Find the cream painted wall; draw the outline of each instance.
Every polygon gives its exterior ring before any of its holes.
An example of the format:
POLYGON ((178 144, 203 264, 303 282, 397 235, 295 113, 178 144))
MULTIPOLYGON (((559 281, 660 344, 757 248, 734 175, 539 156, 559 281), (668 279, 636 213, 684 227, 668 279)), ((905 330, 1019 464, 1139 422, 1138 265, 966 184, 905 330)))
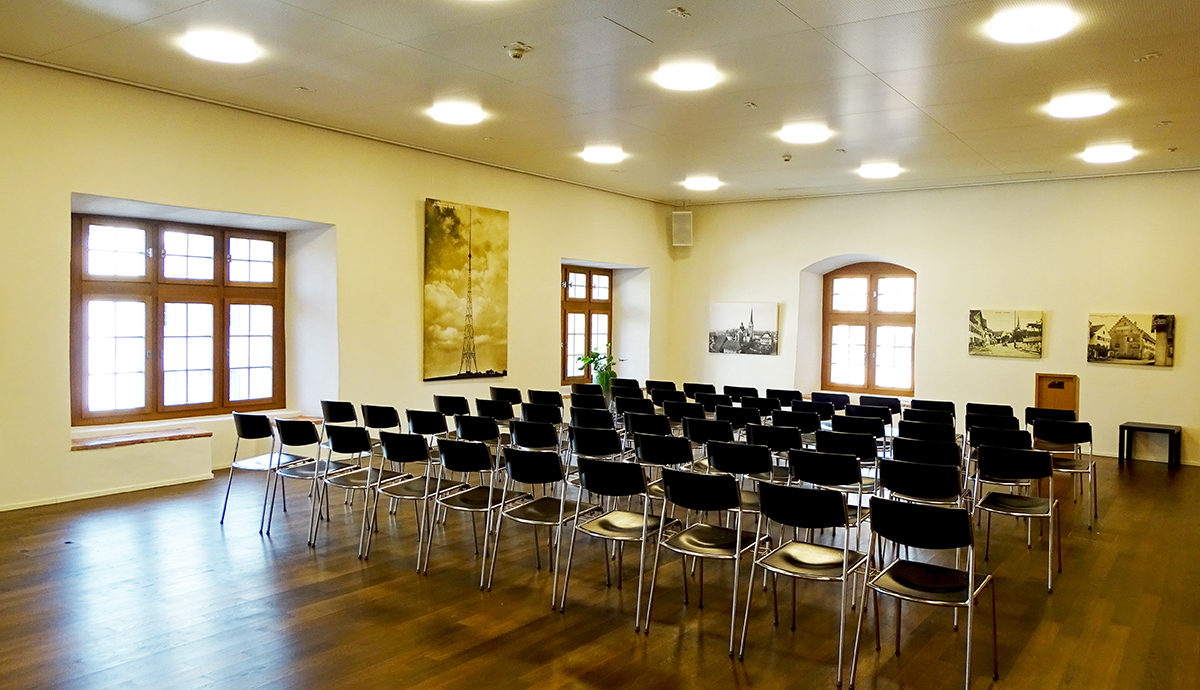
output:
POLYGON ((1194 404, 1195 391, 1200 390, 1200 353, 1189 347, 1200 335, 1200 282, 1195 275, 1200 259, 1200 173, 1168 174, 703 207, 695 208, 695 246, 677 255, 672 300, 670 375, 676 379, 782 387, 798 381, 808 393, 819 379, 818 331, 797 326, 802 304, 813 302, 821 282, 801 279, 801 271, 814 262, 845 254, 870 254, 914 269, 917 273, 916 388, 917 397, 1011 404, 1021 410, 1034 401, 1034 375, 1038 372, 1078 374, 1081 380, 1080 418, 1093 423, 1097 453, 1116 455, 1117 426, 1126 419, 1183 425, 1185 463, 1200 464, 1200 408, 1194 404), (1088 313, 1124 312, 1177 314, 1176 366, 1167 370, 1091 364, 1085 362, 1088 313), (707 354, 705 328, 708 304, 715 301, 779 301, 782 351, 775 358, 707 354), (971 308, 1041 310, 1046 313, 1044 358, 1032 361, 971 357, 966 354, 967 312, 971 308))
MULTIPOLYGON (((668 242, 666 207, 120 85, 0 60, 0 189, 0 226, 7 248, 0 255, 0 413, 4 442, 0 447, 0 509, 67 499, 63 480, 89 453, 70 455, 68 343, 70 194, 76 192, 188 207, 311 220, 336 227, 337 361, 305 364, 336 368, 336 378, 324 372, 314 385, 289 391, 289 405, 311 412, 316 401, 294 398, 336 380, 341 396, 351 401, 428 408, 434 393, 485 395, 489 381, 426 384, 421 381, 422 200, 435 197, 510 211, 510 376, 490 382, 526 388, 556 388, 559 356, 559 267, 562 256, 648 267, 651 278, 651 371, 665 366, 672 265, 668 242)), ((72 486, 74 495, 139 486, 145 482, 112 469, 85 486, 72 486)), ((218 428, 213 441, 213 466, 226 465, 232 449, 231 428, 218 428)))

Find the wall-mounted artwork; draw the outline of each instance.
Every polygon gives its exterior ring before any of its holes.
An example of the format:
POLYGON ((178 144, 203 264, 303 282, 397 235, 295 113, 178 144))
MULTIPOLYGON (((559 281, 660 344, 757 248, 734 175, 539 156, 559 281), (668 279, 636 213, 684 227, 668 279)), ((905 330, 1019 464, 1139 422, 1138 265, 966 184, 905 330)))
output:
POLYGON ((506 376, 507 372, 508 212, 431 199, 425 199, 425 256, 423 334, 424 380, 506 376))
POLYGON ((1175 330, 1175 316, 1159 314, 1090 314, 1089 319, 1089 332, 1087 354, 1087 361, 1129 365, 1173 366, 1175 330))
POLYGON ((718 353, 766 355, 776 355, 778 342, 778 303, 715 303, 710 306, 709 343, 709 353, 718 353))
POLYGON ((1039 311, 1017 311, 969 310, 969 336, 968 351, 970 355, 979 356, 1019 358, 1042 358, 1042 348, 1043 313, 1039 311))

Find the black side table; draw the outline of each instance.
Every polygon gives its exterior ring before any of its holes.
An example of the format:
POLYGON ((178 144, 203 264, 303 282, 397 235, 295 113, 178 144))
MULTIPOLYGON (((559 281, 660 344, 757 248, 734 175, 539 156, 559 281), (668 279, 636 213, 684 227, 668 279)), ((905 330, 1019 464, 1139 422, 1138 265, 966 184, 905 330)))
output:
POLYGON ((1169 439, 1168 467, 1181 465, 1181 446, 1182 426, 1139 422, 1125 422, 1119 426, 1119 464, 1124 464, 1126 459, 1132 460, 1133 446, 1132 432, 1156 433, 1167 434, 1169 439))

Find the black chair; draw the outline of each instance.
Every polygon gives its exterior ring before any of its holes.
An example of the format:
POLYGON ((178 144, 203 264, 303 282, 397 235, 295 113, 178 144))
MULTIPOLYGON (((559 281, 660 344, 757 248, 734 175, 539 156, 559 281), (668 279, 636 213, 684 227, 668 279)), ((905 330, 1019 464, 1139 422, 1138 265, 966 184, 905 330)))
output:
MULTIPOLYGON (((220 523, 224 522, 233 477, 235 470, 268 472, 263 503, 263 521, 266 514, 266 504, 272 478, 271 471, 276 465, 275 450, 275 439, 270 420, 267 416, 234 412, 233 417, 236 437, 233 460, 230 469, 226 495, 224 500, 220 523), (270 439, 270 448, 268 453, 238 459, 238 453, 241 441, 254 441, 262 439, 270 439)), ((260 520, 260 532, 264 528, 260 520)))
POLYGON ((896 397, 887 396, 859 395, 859 404, 863 406, 880 406, 889 408, 891 414, 901 414, 902 410, 902 405, 900 399, 896 397))
POLYGON ((615 410, 618 414, 633 413, 654 415, 656 411, 653 401, 649 399, 628 397, 619 397, 614 395, 614 404, 615 410))
POLYGON ((491 400, 505 401, 514 406, 520 405, 524 402, 519 388, 490 386, 489 389, 491 400))
POLYGON ((596 395, 573 393, 571 395, 571 407, 576 408, 599 409, 604 410, 608 410, 608 403, 602 395, 596 395))
MULTIPOLYGON (((631 399, 644 399, 645 397, 641 388, 628 386, 619 386, 614 383, 610 389, 611 397, 615 400, 620 398, 631 399)), ((645 402, 651 402, 648 398, 645 402)))
POLYGON ((721 405, 714 408, 716 421, 729 421, 735 431, 743 431, 748 424, 761 424, 762 418, 760 410, 750 407, 741 407, 725 406, 721 405))
MULTIPOLYGON (((1050 451, 1053 458, 1053 470, 1079 478, 1080 484, 1079 491, 1082 495, 1082 478, 1084 474, 1088 477, 1092 508, 1089 513, 1088 528, 1092 529, 1093 520, 1098 518, 1098 506, 1096 492, 1096 465, 1093 454, 1092 443, 1092 429, 1090 423, 1045 419, 1035 420, 1033 432, 1034 447, 1050 451), (1088 447, 1086 460, 1082 449, 1085 443, 1088 447), (1062 456, 1069 453, 1069 457, 1062 456)), ((1072 494, 1075 498, 1075 482, 1072 480, 1072 494)))
POLYGON ((363 424, 369 431, 374 431, 376 438, 379 431, 392 429, 399 430, 401 424, 398 412, 395 407, 363 404, 361 407, 363 424))
POLYGON ((794 401, 803 401, 803 394, 800 390, 778 389, 767 388, 764 393, 764 397, 778 399, 783 407, 790 407, 794 401))
POLYGON ((522 405, 521 410, 521 420, 529 422, 534 422, 547 423, 558 425, 563 423, 563 408, 554 405, 529 402, 522 405))
MULTIPOLYGON (((282 506, 286 513, 286 482, 281 480, 291 479, 308 482, 312 485, 317 477, 325 473, 325 465, 331 461, 320 459, 320 436, 314 423, 309 420, 275 418, 275 424, 279 440, 279 448, 274 467, 270 505, 267 514, 265 533, 270 534, 275 497, 279 487, 283 487, 282 506), (313 456, 306 453, 285 453, 289 449, 313 448, 313 456)), ((340 470, 348 466, 344 463, 334 462, 334 470, 340 470)))
MULTIPOLYGON (((1055 535, 1058 531, 1058 570, 1062 568, 1060 515, 1054 493, 1054 486, 1051 453, 1041 450, 1023 450, 980 446, 974 492, 976 498, 975 509, 987 512, 988 516, 984 560, 988 560, 990 549, 991 514, 1000 514, 1018 518, 1046 519, 1051 523, 1048 548, 1047 583, 1048 591, 1052 591, 1053 581, 1052 555, 1055 549, 1055 535), (981 493, 980 484, 985 483, 1011 487, 1027 486, 1048 477, 1048 492, 1045 498, 1006 491, 981 493)), ((1026 536, 1031 547, 1031 529, 1026 536)))
POLYGON ((776 410, 771 413, 772 425, 779 426, 793 427, 799 429, 802 434, 812 434, 821 428, 821 418, 818 413, 812 412, 781 410, 776 410))
POLYGON ((647 380, 645 384, 645 389, 648 391, 658 390, 675 391, 677 390, 676 384, 672 381, 647 380))
POLYGON ((525 450, 558 450, 560 443, 559 433, 554 424, 546 422, 515 420, 511 424, 511 443, 514 447, 525 450))
MULTIPOLYGON (((497 471, 491 448, 484 442, 464 440, 438 439, 441 462, 435 487, 436 505, 446 509, 470 514, 473 533, 473 542, 476 554, 480 554, 478 532, 475 516, 482 512, 485 516, 485 523, 481 566, 480 589, 484 589, 487 571, 489 539, 495 515, 504 505, 501 500, 502 493, 495 485, 497 471), (442 488, 446 471, 457 473, 467 478, 458 490, 445 492, 442 488), (471 476, 478 476, 477 485, 470 485, 471 476)), ((432 542, 433 521, 430 520, 423 573, 428 573, 432 542)), ((528 495, 519 494, 508 498, 514 500, 528 495)), ((463 420, 465 416, 458 416, 455 420, 463 420)))
MULTIPOLYGON (((795 583, 797 579, 841 583, 839 616, 837 685, 841 686, 842 676, 847 593, 853 598, 853 592, 848 589, 849 575, 865 565, 866 554, 849 548, 849 539, 843 539, 842 548, 793 539, 783 543, 752 561, 748 581, 746 608, 738 658, 744 658, 756 566, 760 566, 773 575, 782 575, 792 579, 792 630, 796 630, 795 583)), ((770 535, 770 521, 783 527, 792 527, 794 533, 802 529, 810 531, 827 528, 850 527, 845 496, 835 491, 771 484, 762 481, 759 486, 761 501, 760 518, 756 526, 756 542, 762 537, 764 529, 770 535)), ((776 591, 774 618, 778 626, 778 597, 776 591)))
POLYGON ((960 468, 963 460, 961 447, 956 442, 934 441, 898 437, 893 440, 893 459, 916 463, 945 465, 960 468))
POLYGON ((727 385, 723 387, 723 393, 731 398, 736 403, 740 403, 742 397, 749 397, 758 398, 758 392, 756 388, 751 387, 727 385))
POLYGON ((981 415, 1000 416, 1007 417, 1014 416, 1014 411, 1011 405, 995 404, 975 403, 967 402, 965 412, 968 417, 972 415, 981 415))
POLYGON ((953 413, 943 410, 937 410, 909 408, 902 411, 902 421, 914 421, 928 423, 945 424, 954 427, 954 417, 953 413))
POLYGON ((748 444, 766 446, 774 453, 782 457, 788 451, 794 448, 803 448, 801 429, 792 426, 749 424, 746 428, 746 440, 748 444))
POLYGON ((405 411, 408 424, 408 433, 425 436, 429 439, 437 437, 448 437, 449 432, 445 416, 440 411, 410 410, 405 411))
POLYGON ((498 423, 494 418, 485 416, 458 415, 454 417, 457 439, 465 441, 482 442, 494 448, 500 444, 501 436, 498 423))
MULTIPOLYGON (((965 687, 970 688, 971 668, 971 645, 976 600, 983 588, 992 584, 993 639, 993 679, 998 680, 998 657, 995 632, 995 588, 991 575, 978 573, 975 566, 973 533, 969 511, 959 508, 942 508, 873 497, 871 501, 872 534, 867 557, 868 567, 876 553, 880 552, 879 539, 887 539, 896 545, 919 549, 944 550, 966 548, 967 570, 962 570, 926 562, 908 560, 899 558, 900 549, 893 549, 897 557, 881 571, 869 575, 863 591, 851 664, 850 688, 854 686, 867 590, 895 598, 897 603, 897 626, 896 647, 899 654, 901 602, 905 601, 967 610, 965 687)), ((879 649, 878 603, 876 599, 876 648, 879 649)))
POLYGON ((831 428, 833 432, 846 433, 860 435, 870 435, 879 446, 879 450, 886 450, 886 426, 883 420, 876 416, 860 417, 841 415, 836 415, 831 421, 831 428))
POLYGON ((823 453, 850 454, 855 456, 861 464, 872 466, 877 465, 878 455, 878 447, 876 441, 876 437, 869 433, 830 431, 821 430, 816 433, 816 450, 823 453))
POLYGON ((580 408, 572 407, 570 414, 570 424, 574 427, 585 427, 595 429, 615 429, 615 423, 613 415, 606 409, 602 409, 580 408))
POLYGON ((695 399, 696 393, 717 393, 716 388, 713 384, 703 383, 687 383, 685 382, 682 387, 683 391, 689 399, 695 399))
POLYGON ((668 436, 672 435, 670 419, 664 415, 627 412, 624 417, 624 429, 627 435, 646 434, 668 436))
POLYGON ((611 385, 615 387, 636 388, 640 389, 641 385, 637 379, 614 377, 611 381, 611 385))
POLYGON ((836 409, 834 404, 829 402, 821 402, 794 400, 791 409, 796 412, 811 413, 816 414, 821 421, 829 421, 834 417, 836 409))
MULTIPOLYGON (((309 546, 315 546, 318 538, 322 504, 327 505, 328 491, 333 488, 343 489, 347 496, 347 502, 352 506, 351 497, 358 492, 363 492, 365 499, 380 481, 390 481, 403 476, 400 472, 373 468, 371 464, 372 452, 372 443, 367 429, 363 427, 331 425, 325 429, 330 447, 330 454, 322 470, 316 477, 311 498, 312 511, 310 517, 309 546), (334 452, 348 458, 339 463, 333 460, 334 452)), ((367 524, 369 500, 364 500, 362 524, 367 524)), ((326 520, 330 519, 326 509, 326 520)))
POLYGON ((548 405, 556 406, 561 409, 564 405, 563 395, 558 391, 529 389, 527 392, 527 400, 529 404, 548 405))
POLYGON ((724 394, 697 392, 695 395, 695 401, 703 406, 706 412, 711 413, 715 412, 716 406, 732 406, 733 402, 731 397, 724 394))
POLYGON ((649 392, 651 399, 656 406, 663 407, 668 401, 687 402, 687 397, 683 391, 679 391, 672 389, 651 389, 649 392))
POLYGON ((328 452, 327 429, 331 426, 337 425, 346 426, 357 426, 359 422, 357 412, 353 403, 345 401, 321 400, 320 404, 323 419, 322 428, 322 447, 328 452))
POLYGON ((477 416, 485 417, 489 417, 493 419, 502 426, 506 426, 511 420, 515 419, 515 414, 512 403, 506 400, 490 399, 476 399, 475 402, 477 416))
POLYGON ((740 504, 740 493, 734 476, 723 474, 702 474, 667 468, 663 468, 663 482, 667 502, 695 514, 730 512, 734 523, 732 529, 699 521, 668 533, 666 524, 660 522, 648 601, 645 633, 649 634, 653 600, 661 551, 664 547, 683 556, 684 603, 687 604, 687 556, 700 561, 700 606, 703 607, 703 559, 733 560, 734 572, 729 648, 729 654, 733 656, 736 619, 737 592, 740 581, 740 558, 747 551, 753 552, 766 538, 742 529, 742 512, 740 504))
POLYGON ((893 419, 893 414, 889 408, 884 406, 860 405, 851 404, 846 406, 844 410, 844 415, 848 417, 872 417, 880 419, 886 426, 891 426, 893 419))
POLYGON ((917 399, 912 399, 909 404, 910 408, 916 410, 933 410, 947 412, 953 417, 956 417, 956 404, 952 401, 927 400, 917 399))
POLYGON ((1033 442, 1030 432, 1022 429, 1000 429, 985 427, 975 427, 972 431, 970 442, 971 448, 977 448, 984 445, 997 447, 1017 449, 1033 449, 1033 442))
POLYGON ((792 480, 805 483, 815 487, 833 490, 846 495, 849 505, 853 507, 854 513, 850 526, 854 528, 854 542, 858 543, 861 523, 871 517, 867 500, 876 487, 874 478, 862 476, 858 458, 852 454, 824 452, 800 449, 793 449, 788 452, 788 469, 792 480))
POLYGON ((705 410, 700 403, 669 400, 663 404, 664 413, 672 422, 681 424, 683 419, 688 418, 695 418, 702 419, 706 418, 705 410))
MULTIPOLYGON (((579 460, 579 482, 582 489, 602 499, 610 499, 610 509, 584 522, 575 518, 569 546, 563 590, 558 610, 564 611, 573 559, 575 538, 578 533, 617 543, 618 589, 622 582, 622 566, 623 544, 638 541, 641 545, 635 619, 635 631, 641 628, 640 604, 644 576, 645 546, 648 537, 659 530, 663 519, 650 512, 651 500, 643 500, 641 513, 619 508, 619 499, 625 499, 627 507, 635 496, 646 496, 647 487, 642 467, 635 463, 611 462, 582 456, 579 460)), ((612 585, 607 547, 603 557, 608 585, 612 585)))
POLYGON ((548 558, 553 557, 551 569, 554 573, 551 598, 551 609, 556 606, 561 544, 562 528, 566 523, 593 512, 600 507, 589 504, 583 506, 579 500, 567 498, 567 488, 560 456, 556 452, 510 448, 504 448, 504 465, 507 476, 500 499, 502 507, 497 521, 486 590, 491 591, 502 529, 505 519, 533 526, 536 568, 541 569, 540 548, 537 536, 537 527, 542 526, 554 529, 548 536, 547 550, 548 558), (510 487, 513 483, 527 485, 532 490, 533 486, 552 487, 551 492, 535 498, 529 493, 515 492, 517 499, 509 500, 510 487))
POLYGON ((962 507, 963 497, 963 483, 958 467, 941 464, 928 464, 884 459, 880 461, 879 484, 893 498, 926 505, 936 505, 954 507, 962 507))
POLYGON ((990 415, 968 413, 965 417, 965 427, 969 436, 974 428, 981 427, 999 429, 1005 429, 1018 430, 1022 428, 1020 420, 1014 416, 990 415))
POLYGON ((735 476, 739 481, 739 490, 741 494, 741 510, 749 512, 757 512, 759 508, 758 492, 741 488, 741 483, 748 479, 763 481, 774 481, 774 464, 771 450, 768 446, 726 442, 713 441, 708 444, 708 465, 713 470, 735 476))
MULTIPOLYGON (((436 497, 432 471, 433 462, 425 436, 417 434, 406 434, 382 431, 380 435, 382 459, 400 465, 402 474, 391 479, 378 481, 369 495, 372 504, 367 508, 370 516, 363 529, 364 533, 360 538, 360 558, 368 560, 374 533, 377 529, 379 499, 386 497, 390 501, 389 514, 396 514, 396 502, 411 501, 416 513, 418 541, 417 550, 417 573, 422 571, 429 506, 429 502, 436 497), (424 465, 423 476, 413 476, 406 473, 408 464, 424 465), (421 504, 419 511, 417 507, 418 500, 421 504)), ((443 493, 460 490, 464 485, 459 482, 443 482, 441 489, 443 493)))
POLYGON ((572 384, 571 390, 572 394, 599 396, 603 397, 604 393, 603 388, 598 384, 580 383, 572 384))
POLYGON ((704 447, 710 441, 719 441, 734 442, 734 436, 732 424, 728 421, 691 418, 683 418, 683 435, 696 446, 704 447))
POLYGON ((1040 419, 1047 419, 1061 421, 1077 421, 1077 416, 1074 410, 1034 407, 1025 407, 1024 420, 1026 429, 1032 428, 1033 424, 1040 419))
POLYGON ((686 438, 666 435, 634 433, 635 460, 652 472, 652 479, 647 485, 647 496, 653 499, 662 499, 664 495, 661 480, 655 480, 653 472, 664 467, 684 467, 692 464, 693 458, 691 443, 686 438))
POLYGON ((624 454, 624 448, 618 432, 611 428, 593 428, 572 426, 569 430, 570 451, 576 458, 583 457, 610 460, 620 460, 624 454))
POLYGON ((433 398, 435 410, 445 416, 452 418, 459 415, 471 415, 469 404, 467 398, 463 396, 454 396, 434 395, 433 398))
POLYGON ((757 397, 743 396, 740 401, 741 407, 758 409, 762 414, 767 415, 776 410, 779 410, 783 407, 779 399, 767 397, 757 397))
POLYGON ((846 406, 850 404, 850 399, 849 395, 841 393, 818 392, 811 393, 810 399, 814 402, 823 402, 833 404, 836 410, 844 410, 846 406))
POLYGON ((957 438, 955 427, 945 424, 907 420, 902 420, 898 423, 897 436, 921 440, 956 442, 957 438))

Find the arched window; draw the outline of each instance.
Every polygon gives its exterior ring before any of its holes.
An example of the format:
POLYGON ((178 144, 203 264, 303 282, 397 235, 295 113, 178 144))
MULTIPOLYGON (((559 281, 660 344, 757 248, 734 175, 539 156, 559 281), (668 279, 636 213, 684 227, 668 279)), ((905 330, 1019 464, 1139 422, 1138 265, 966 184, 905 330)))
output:
POLYGON ((915 329, 915 272, 897 265, 879 262, 864 262, 850 265, 827 273, 824 278, 823 354, 822 387, 827 390, 912 396, 915 329))

